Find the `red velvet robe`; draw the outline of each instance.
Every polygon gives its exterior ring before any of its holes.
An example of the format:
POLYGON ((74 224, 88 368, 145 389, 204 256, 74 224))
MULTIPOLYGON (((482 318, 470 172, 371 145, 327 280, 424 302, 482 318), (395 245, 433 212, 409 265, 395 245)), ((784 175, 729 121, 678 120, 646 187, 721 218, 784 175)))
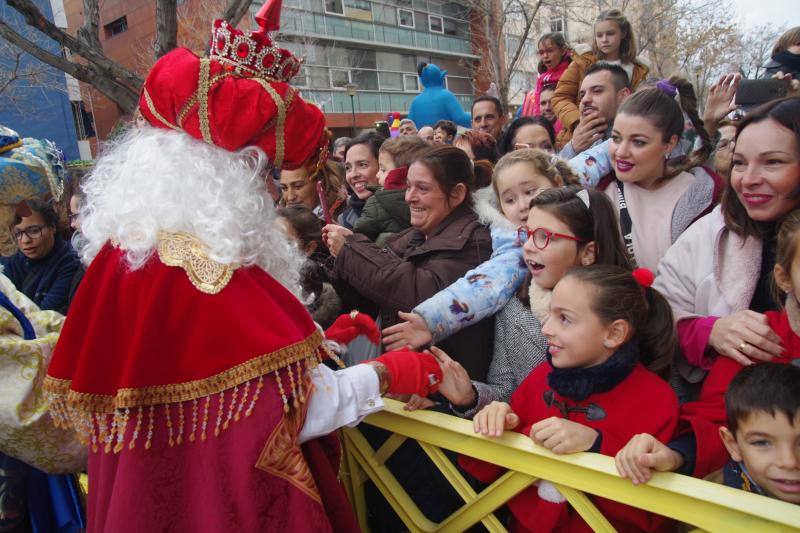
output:
POLYGON ((339 450, 336 436, 313 440, 300 447, 295 440, 305 418, 305 396, 314 393, 309 380, 303 378, 305 369, 316 364, 321 337, 301 303, 265 272, 255 267, 237 269, 222 290, 212 295, 193 286, 185 266, 168 266, 154 254, 143 268, 131 272, 124 262, 124 252, 107 245, 91 264, 75 299, 48 372, 45 388, 53 397, 51 410, 55 420, 75 428, 90 444, 88 518, 89 532, 158 532, 353 531, 359 529, 338 478, 339 450))
MULTIPOLYGON (((697 445, 696 461, 693 476, 704 477, 721 468, 731 459, 719 435, 719 427, 726 425, 725 394, 731 381, 743 366, 732 359, 718 355, 706 378, 697 401, 681 405, 679 433, 694 432, 697 445)), ((786 311, 778 312, 772 311, 766 313, 768 324, 781 339, 781 343, 785 350, 782 357, 774 358, 771 362, 791 364, 792 359, 800 357, 800 338, 791 329, 786 311)))
MULTIPOLYGON (((638 363, 631 374, 610 391, 591 395, 583 401, 577 402, 555 394, 554 398, 570 407, 584 407, 593 403, 599 405, 606 413, 604 420, 587 420, 585 413, 568 412, 568 419, 598 430, 602 435, 600 453, 613 457, 636 433, 651 433, 663 442, 668 442, 673 435, 678 419, 678 400, 668 384, 638 363)), ((535 485, 520 493, 507 503, 516 521, 516 531, 550 532, 589 532, 593 530, 568 504, 554 504, 541 499, 535 485)), ((547 406, 542 396, 551 389, 546 380, 552 368, 548 363, 536 368, 520 385, 511 398, 511 408, 520 418, 519 432, 528 436, 533 424, 546 418, 563 416, 556 405, 547 406)), ((592 501, 619 532, 647 531, 669 531, 675 528, 666 518, 603 498, 591 497, 592 501)), ((481 481, 490 482, 498 478, 504 471, 500 467, 462 456, 461 465, 481 481)))

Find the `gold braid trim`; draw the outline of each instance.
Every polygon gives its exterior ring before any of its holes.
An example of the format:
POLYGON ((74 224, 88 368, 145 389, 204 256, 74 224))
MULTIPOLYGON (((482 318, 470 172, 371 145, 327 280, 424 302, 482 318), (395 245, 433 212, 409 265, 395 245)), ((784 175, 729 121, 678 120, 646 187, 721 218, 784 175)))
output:
MULTIPOLYGON (((183 123, 187 115, 198 101, 198 91, 195 92, 186 102, 181 109, 177 116, 177 124, 183 128, 183 123)), ((211 78, 209 83, 209 87, 213 87, 220 81, 226 78, 235 76, 233 72, 225 72, 224 73, 218 74, 211 78)))
POLYGON ((143 88, 142 90, 148 109, 154 117, 167 126, 174 130, 179 131, 184 131, 178 127, 171 123, 160 114, 156 109, 148 92, 146 88, 143 88))
POLYGON ((135 388, 118 389, 116 396, 85 393, 70 390, 72 380, 46 376, 42 389, 47 393, 61 398, 67 408, 89 413, 113 413, 118 409, 182 402, 201 398, 224 391, 253 379, 287 367, 294 363, 305 361, 308 368, 315 368, 319 361, 318 351, 323 339, 322 335, 317 329, 307 338, 294 344, 254 358, 215 375, 203 379, 182 383, 135 388))
POLYGON ((276 145, 274 166, 279 169, 282 167, 284 155, 285 142, 284 133, 285 122, 287 106, 284 101, 277 92, 266 80, 260 79, 253 79, 257 82, 270 94, 276 106, 278 113, 276 128, 276 145))
POLYGON ((204 141, 209 144, 214 144, 211 136, 209 115, 208 100, 210 89, 210 66, 211 60, 208 58, 200 58, 198 90, 197 90, 199 105, 198 114, 201 133, 204 141))

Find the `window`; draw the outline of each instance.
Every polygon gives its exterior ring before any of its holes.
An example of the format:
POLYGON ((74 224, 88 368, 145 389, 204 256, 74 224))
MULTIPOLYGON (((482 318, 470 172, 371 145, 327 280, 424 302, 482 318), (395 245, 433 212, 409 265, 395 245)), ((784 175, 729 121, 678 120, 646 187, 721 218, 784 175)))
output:
POLYGON ((376 60, 376 52, 373 50, 369 50, 345 48, 339 48, 333 47, 329 49, 329 63, 331 66, 355 68, 365 68, 374 69, 377 67, 376 60))
POLYGON ((457 25, 455 20, 447 18, 443 18, 443 32, 447 35, 454 36, 458 36, 458 30, 457 25))
POLYGON ((106 38, 109 38, 124 32, 128 30, 127 20, 126 15, 105 25, 104 28, 106 38))
POLYGON ((415 28, 414 20, 414 16, 413 11, 405 9, 397 8, 398 18, 398 25, 402 27, 415 28))
POLYGON ((550 32, 559 32, 563 33, 565 30, 565 23, 564 18, 560 17, 559 18, 551 19, 550 22, 550 32))
POLYGON ((402 91, 404 87, 403 84, 403 75, 398 73, 379 72, 379 81, 381 90, 394 91, 402 91))
POLYGON ((330 69, 330 87, 341 88, 346 84, 350 83, 350 71, 348 70, 330 69))
POLYGON ((307 79, 307 86, 316 89, 328 89, 331 87, 331 83, 328 72, 328 69, 320 67, 305 67, 307 79))
POLYGON ((307 67, 302 67, 296 76, 293 78, 292 83, 294 86, 302 88, 307 87, 309 82, 309 78, 307 70, 307 67))
POLYGON ((473 87, 471 82, 469 78, 466 78, 451 76, 448 75, 447 79, 448 85, 448 89, 452 92, 457 94, 473 95, 473 87))
POLYGON ((371 3, 367 0, 344 0, 345 8, 345 15, 348 17, 366 21, 372 21, 373 17, 371 7, 371 3))
POLYGON ((364 70, 354 70, 352 73, 352 82, 357 84, 360 90, 378 90, 378 77, 377 72, 364 70))
POLYGON ((444 33, 443 26, 443 21, 442 17, 431 15, 427 18, 429 19, 429 31, 437 33, 444 33))
POLYGON ((410 92, 420 92, 417 75, 406 74, 403 75, 404 83, 404 90, 410 92))
POLYGON ((373 4, 376 21, 389 25, 395 26, 398 24, 397 19, 397 10, 395 7, 381 4, 373 4))
POLYGON ((325 13, 331 14, 344 15, 343 0, 325 0, 325 13))

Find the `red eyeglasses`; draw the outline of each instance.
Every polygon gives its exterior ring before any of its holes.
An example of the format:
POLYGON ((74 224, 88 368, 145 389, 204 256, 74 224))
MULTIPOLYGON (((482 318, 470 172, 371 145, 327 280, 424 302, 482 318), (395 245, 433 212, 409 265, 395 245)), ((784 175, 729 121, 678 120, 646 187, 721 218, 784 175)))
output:
POLYGON ((544 250, 549 244, 552 239, 562 238, 579 242, 586 242, 585 240, 569 235, 553 232, 541 227, 530 230, 524 226, 520 226, 517 230, 517 243, 521 245, 531 239, 534 245, 537 249, 544 250))

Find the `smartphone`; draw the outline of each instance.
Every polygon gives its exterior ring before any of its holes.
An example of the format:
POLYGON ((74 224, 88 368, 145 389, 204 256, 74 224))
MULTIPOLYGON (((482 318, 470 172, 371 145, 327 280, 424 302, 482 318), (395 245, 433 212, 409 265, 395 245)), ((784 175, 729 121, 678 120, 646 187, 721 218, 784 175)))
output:
POLYGON ((776 79, 744 79, 740 81, 734 102, 738 105, 750 106, 765 103, 786 96, 791 81, 787 79, 782 80, 776 79))

